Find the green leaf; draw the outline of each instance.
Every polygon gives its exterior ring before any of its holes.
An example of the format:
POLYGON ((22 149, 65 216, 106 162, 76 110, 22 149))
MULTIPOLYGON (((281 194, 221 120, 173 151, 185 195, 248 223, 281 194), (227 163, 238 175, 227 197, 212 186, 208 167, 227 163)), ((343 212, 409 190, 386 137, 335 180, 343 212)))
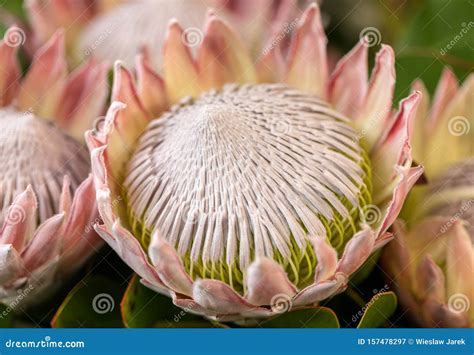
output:
POLYGON ((274 328, 338 328, 340 327, 338 319, 334 311, 329 308, 323 307, 307 307, 305 308, 288 312, 265 321, 261 323, 261 327, 274 328))
POLYGON ((376 328, 380 327, 392 316, 395 311, 397 307, 397 298, 394 292, 390 291, 377 294, 370 300, 365 307, 365 310, 359 323, 358 328, 376 328))
POLYGON ((8 307, 2 304, 0 304, 0 328, 8 328, 12 327, 13 321, 13 311, 8 307))
POLYGON ((58 310, 51 323, 52 327, 59 328, 80 328, 85 327, 89 328, 100 327, 106 327, 110 328, 123 327, 123 324, 121 320, 119 303, 124 290, 120 284, 105 277, 99 275, 88 277, 79 282, 68 295, 58 310))
POLYGON ((159 294, 149 289, 141 284, 138 276, 135 275, 132 279, 122 300, 121 307, 121 311, 124 324, 130 328, 148 328, 152 327, 161 328, 192 328, 196 327, 200 328, 220 326, 219 324, 208 321, 201 317, 192 314, 187 310, 175 306, 172 302, 170 298, 159 294))
POLYGON ((423 5, 410 22, 405 33, 398 42, 396 47, 397 69, 397 79, 396 94, 398 98, 405 96, 410 90, 411 83, 418 77, 422 78, 429 91, 433 93, 440 76, 443 67, 447 65, 451 67, 460 79, 465 78, 474 69, 474 63, 472 55, 472 43, 474 43, 474 22, 471 17, 474 10, 474 2, 468 1, 425 0, 423 5))
POLYGON ((3 10, 9 12, 13 15, 18 17, 22 19, 25 19, 26 17, 23 4, 24 0, 0 0, 0 10, 3 10))
POLYGON ((0 22, 0 37, 2 40, 7 29, 7 26, 0 22))

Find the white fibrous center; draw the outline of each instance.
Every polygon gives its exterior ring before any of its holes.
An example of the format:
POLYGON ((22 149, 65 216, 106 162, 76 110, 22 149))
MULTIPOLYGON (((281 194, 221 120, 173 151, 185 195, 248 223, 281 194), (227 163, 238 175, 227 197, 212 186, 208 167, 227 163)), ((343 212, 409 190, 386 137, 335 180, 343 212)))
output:
POLYGON ((19 112, 12 108, 0 108, 0 161, 2 168, 0 183, 0 222, 5 219, 9 207, 17 195, 25 190, 28 185, 32 187, 38 201, 38 221, 41 222, 58 212, 60 198, 64 176, 68 174, 72 189, 75 189, 88 175, 90 166, 87 150, 84 146, 47 121, 36 117, 31 112, 19 112))
POLYGON ((281 85, 262 84, 241 86, 228 85, 221 91, 208 92, 196 99, 187 99, 159 118, 152 121, 145 131, 129 164, 125 184, 131 226, 146 248, 151 236, 165 239, 175 247, 192 277, 206 277, 223 280, 238 290, 242 289, 243 270, 259 256, 271 257, 284 267, 295 284, 305 284, 311 280, 316 262, 311 237, 325 236, 339 251, 360 227, 360 209, 371 202, 370 166, 357 134, 346 118, 315 97, 281 85))

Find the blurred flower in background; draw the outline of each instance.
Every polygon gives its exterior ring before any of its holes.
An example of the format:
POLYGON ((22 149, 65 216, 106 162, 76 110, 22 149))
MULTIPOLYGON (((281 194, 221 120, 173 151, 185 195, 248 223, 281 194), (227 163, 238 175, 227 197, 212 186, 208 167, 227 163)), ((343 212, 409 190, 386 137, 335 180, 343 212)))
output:
POLYGON ((107 87, 106 77, 107 69, 104 65, 92 61, 85 64, 72 73, 68 75, 64 49, 64 38, 62 32, 55 33, 49 41, 37 51, 27 72, 22 79, 17 58, 17 50, 26 40, 24 31, 17 27, 10 27, 0 42, 0 160, 2 164, 0 185, 0 302, 8 305, 17 304, 21 295, 22 304, 39 302, 59 286, 62 279, 81 266, 86 259, 102 244, 92 228, 92 224, 97 218, 92 179, 89 175, 90 164, 83 140, 84 132, 101 113, 106 99, 107 87))
POLYGON ((413 146, 415 160, 424 164, 428 184, 414 188, 402 214, 405 222, 399 221, 395 232, 397 239, 388 245, 383 258, 385 267, 394 281, 400 295, 400 299, 420 325, 426 326, 461 327, 473 326, 474 322, 474 166, 474 133, 472 129, 474 122, 474 75, 469 75, 460 88, 455 77, 450 69, 445 69, 435 94, 433 102, 429 105, 429 95, 421 81, 416 81, 413 86, 424 94, 415 119, 413 146))
POLYGON ((134 58, 145 45, 153 55, 154 65, 159 65, 167 24, 170 19, 175 18, 180 21, 184 29, 183 35, 193 48, 199 45, 203 35, 199 28, 205 17, 209 7, 226 18, 237 26, 250 46, 258 49, 265 38, 265 33, 270 32, 272 27, 296 16, 298 12, 298 0, 275 1, 271 0, 259 0, 255 1, 245 0, 234 1, 226 0, 176 0, 172 1, 158 0, 121 0, 117 1, 105 0, 30 0, 25 2, 28 18, 33 30, 37 43, 43 43, 59 28, 65 28, 68 52, 73 62, 79 62, 88 57, 93 56, 111 63, 119 59, 129 65, 133 65, 134 58))

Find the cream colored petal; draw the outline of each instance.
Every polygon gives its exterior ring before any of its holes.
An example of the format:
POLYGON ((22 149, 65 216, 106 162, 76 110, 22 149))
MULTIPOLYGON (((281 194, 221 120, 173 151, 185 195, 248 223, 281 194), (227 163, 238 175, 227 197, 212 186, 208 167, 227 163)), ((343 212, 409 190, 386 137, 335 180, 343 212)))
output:
POLYGON ((240 314, 245 316, 246 313, 253 315, 259 314, 262 316, 267 316, 271 314, 269 310, 252 305, 239 295, 229 286, 221 281, 205 279, 203 280, 195 280, 193 287, 193 299, 201 306, 211 312, 220 315, 236 315, 240 314))
POLYGON ((53 216, 44 222, 39 226, 32 239, 21 254, 25 267, 29 272, 33 272, 36 269, 51 262, 52 260, 56 259, 60 252, 63 240, 62 236, 65 217, 64 212, 53 216))
POLYGON ((255 305, 272 305, 276 297, 287 297, 289 300, 296 292, 295 286, 290 282, 286 273, 281 266, 271 259, 267 258, 259 258, 250 265, 247 271, 246 279, 247 289, 248 291, 245 297, 249 302, 255 305))
POLYGON ((368 47, 362 40, 357 45, 338 62, 332 74, 328 90, 328 99, 336 109, 351 118, 356 119, 359 111, 364 103, 367 94, 368 86, 368 47))
POLYGON ((346 245, 342 256, 338 263, 336 271, 341 273, 348 277, 358 269, 368 258, 373 251, 374 247, 375 237, 374 231, 367 226, 365 226, 362 230, 353 236, 346 245))
POLYGON ((297 307, 311 305, 316 304, 321 301, 332 296, 333 296, 342 291, 346 288, 347 279, 341 274, 337 274, 335 278, 321 282, 313 284, 300 291, 294 298, 292 303, 293 307, 297 307))
POLYGON ((45 45, 36 52, 35 56, 26 76, 22 83, 18 97, 17 105, 19 109, 32 112, 37 116, 51 120, 55 119, 54 113, 60 100, 60 96, 64 86, 67 73, 67 66, 65 58, 64 39, 64 34, 59 30, 45 45))
MULTIPOLYGON (((16 56, 17 54, 18 46, 14 46, 10 45, 4 40, 0 42, 0 108, 11 104, 18 92, 19 88, 20 74, 20 70, 16 56)), ((15 27, 11 27, 8 31, 16 31, 20 29, 15 27)))
POLYGON ((417 80, 413 83, 412 88, 414 92, 420 92, 420 98, 418 106, 416 110, 413 126, 413 132, 411 141, 412 151, 414 161, 422 165, 425 159, 426 149, 426 143, 429 138, 427 133, 429 102, 430 104, 429 96, 428 92, 424 84, 421 80, 417 80))
POLYGON ((317 263, 314 280, 316 284, 317 283, 326 280, 330 278, 335 274, 337 267, 338 258, 337 257, 337 251, 328 243, 324 237, 317 237, 313 239, 314 249, 316 255, 317 263))
POLYGON ((77 69, 68 78, 63 91, 54 116, 59 117, 58 124, 79 141, 83 141, 85 131, 91 127, 94 120, 103 113, 108 90, 107 75, 108 69, 106 65, 94 61, 90 61, 77 69))
POLYGON ((196 65, 192 57, 189 49, 185 44, 183 40, 184 32, 176 20, 172 20, 169 24, 168 31, 163 50, 163 73, 168 96, 171 104, 177 103, 186 96, 196 96, 201 92, 196 65))
POLYGON ((304 13, 295 31, 291 44, 290 51, 288 57, 288 70, 286 74, 286 83, 301 90, 311 93, 322 98, 326 97, 327 84, 328 80, 328 69, 326 47, 327 43, 327 39, 322 25, 320 11, 317 4, 313 2, 304 13))
POLYGON ((198 50, 197 61, 199 76, 199 82, 202 90, 217 89, 221 88, 226 83, 255 83, 257 80, 254 64, 247 49, 237 33, 223 21, 217 18, 211 13, 206 24, 204 38, 198 50))
POLYGON ((192 291, 193 281, 186 271, 179 256, 173 246, 160 237, 155 233, 152 237, 148 252, 149 256, 161 279, 166 286, 176 292, 188 296, 192 296, 192 291))
POLYGON ((453 164, 465 158, 473 156, 474 128, 474 76, 472 73, 465 81, 463 85, 452 97, 449 102, 442 101, 445 105, 431 125, 427 142, 427 150, 425 158, 426 170, 428 178, 432 178, 453 164))
POLYGON ((450 300, 454 309, 455 302, 462 302, 466 303, 465 312, 470 314, 471 321, 474 320, 474 248, 471 239, 466 229, 463 225, 461 221, 457 221, 448 232, 447 241, 446 273, 448 304, 450 300))
POLYGON ((382 137, 371 155, 373 176, 374 194, 380 199, 384 199, 380 195, 380 191, 386 191, 387 182, 392 180, 396 173, 395 168, 400 165, 407 166, 411 166, 411 147, 410 143, 413 130, 413 125, 417 108, 420 100, 420 93, 416 92, 405 99, 401 101, 399 110, 395 118, 392 126, 385 129, 382 137))
POLYGON ((137 76, 137 91, 143 105, 148 112, 150 112, 153 117, 156 118, 168 107, 168 97, 167 97, 165 84, 163 79, 151 68, 147 53, 146 52, 137 56, 136 64, 137 76))
POLYGON ((377 53, 375 66, 372 72, 367 95, 361 109, 358 114, 355 122, 370 149, 376 144, 384 130, 389 124, 389 118, 392 105, 393 94, 395 82, 395 71, 394 56, 393 49, 389 46, 383 44, 381 50, 377 53))
POLYGON ((38 205, 36 197, 30 185, 29 184, 25 191, 18 195, 5 213, 2 229, 0 235, 0 244, 11 244, 18 252, 22 252, 25 246, 31 239, 36 228, 37 210, 38 205))

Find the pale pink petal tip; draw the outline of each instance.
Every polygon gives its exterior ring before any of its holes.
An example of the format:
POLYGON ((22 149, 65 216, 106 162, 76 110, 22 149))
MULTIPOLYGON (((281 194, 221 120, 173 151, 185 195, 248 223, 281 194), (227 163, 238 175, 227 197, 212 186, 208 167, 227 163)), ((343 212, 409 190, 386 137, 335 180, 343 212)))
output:
POLYGON ((374 146, 388 122, 392 105, 393 94, 395 83, 395 72, 394 55, 393 50, 390 46, 382 45, 382 49, 377 53, 375 66, 372 72, 366 97, 358 116, 356 119, 356 123, 361 131, 365 134, 364 136, 371 149, 374 146))
POLYGON ((304 13, 292 39, 288 57, 288 71, 286 75, 286 82, 290 85, 323 98, 326 98, 328 75, 328 68, 326 47, 327 41, 321 21, 319 8, 316 4, 312 4, 304 13))
POLYGON ((374 231, 367 226, 363 226, 362 230, 353 236, 353 237, 346 245, 342 256, 337 267, 337 272, 340 272, 346 275, 350 275, 356 271, 368 258, 374 250, 375 236, 374 231))
POLYGON ((285 295, 291 298, 296 292, 296 287, 290 282, 286 273, 281 266, 271 259, 267 258, 259 258, 250 265, 247 271, 246 279, 248 291, 246 298, 250 303, 257 305, 270 305, 273 298, 277 295, 285 295))
POLYGON ((164 284, 171 289, 178 293, 189 296, 192 296, 192 286, 193 282, 189 275, 186 272, 180 258, 177 254, 175 249, 168 243, 155 234, 152 238, 148 253, 152 262, 164 284))
POLYGON ((324 281, 332 277, 336 273, 338 259, 337 255, 337 251, 328 243, 324 237, 317 237, 313 239, 314 248, 317 260, 317 265, 315 275, 315 283, 319 282, 324 281))
POLYGON ((221 315, 239 315, 252 317, 253 316, 261 316, 268 315, 272 312, 266 309, 257 307, 251 304, 238 294, 229 286, 221 281, 204 279, 206 280, 195 280, 193 287, 193 298, 197 303, 208 311, 221 315))
POLYGON ((48 42, 40 49, 36 53, 32 63, 24 80, 21 86, 17 104, 20 109, 31 110, 41 117, 53 117, 58 105, 65 81, 67 73, 67 64, 65 58, 64 39, 64 35, 62 31, 58 30, 48 42))

